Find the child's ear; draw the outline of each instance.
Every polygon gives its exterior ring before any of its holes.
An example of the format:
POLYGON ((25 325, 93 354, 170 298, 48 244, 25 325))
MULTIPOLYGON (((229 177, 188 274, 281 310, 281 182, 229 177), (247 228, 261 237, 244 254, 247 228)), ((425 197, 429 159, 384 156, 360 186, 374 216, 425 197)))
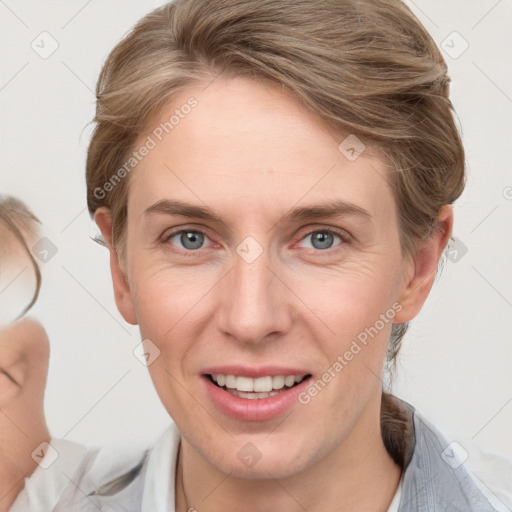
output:
POLYGON ((394 323, 404 323, 413 319, 419 312, 427 298, 433 284, 438 263, 442 255, 443 251, 451 236, 453 224, 453 211, 451 205, 444 205, 440 211, 436 228, 430 237, 419 246, 417 253, 407 264, 401 292, 398 301, 403 307, 394 318, 394 323))
POLYGON ((128 280, 123 270, 123 263, 114 247, 112 229, 112 220, 110 210, 104 207, 100 207, 95 211, 94 219, 100 230, 104 241, 110 252, 110 264, 115 300, 118 310, 127 322, 133 325, 138 324, 135 312, 128 280))

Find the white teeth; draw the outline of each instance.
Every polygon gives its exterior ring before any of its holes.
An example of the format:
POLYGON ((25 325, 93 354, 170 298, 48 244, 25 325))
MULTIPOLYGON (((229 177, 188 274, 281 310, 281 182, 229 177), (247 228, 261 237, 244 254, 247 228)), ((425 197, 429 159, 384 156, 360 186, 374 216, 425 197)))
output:
POLYGON ((305 375, 292 375, 268 376, 256 378, 252 378, 244 376, 239 376, 218 374, 210 375, 216 383, 221 387, 225 387, 233 390, 237 390, 243 393, 269 393, 274 390, 280 390, 285 387, 291 387, 296 383, 300 383, 305 377, 305 375))
POLYGON ((285 377, 283 376, 276 376, 272 377, 272 388, 278 390, 283 388, 285 384, 285 377))
POLYGON ((273 381, 272 377, 268 376, 266 377, 258 378, 254 379, 254 386, 253 391, 256 392, 267 392, 267 393, 271 391, 273 387, 273 381))
POLYGON ((231 394, 240 398, 251 399, 257 399, 268 398, 274 396, 279 393, 277 391, 267 392, 269 393, 261 392, 242 392, 237 390, 229 389, 226 391, 231 394))
POLYGON ((225 385, 226 387, 235 389, 236 387, 236 377, 232 375, 229 375, 225 376, 225 385))
POLYGON ((295 376, 291 375, 285 377, 284 382, 285 386, 290 387, 295 383, 295 376))
POLYGON ((255 391, 254 390, 254 379, 247 377, 240 376, 236 377, 236 383, 235 388, 240 391, 249 392, 255 391))

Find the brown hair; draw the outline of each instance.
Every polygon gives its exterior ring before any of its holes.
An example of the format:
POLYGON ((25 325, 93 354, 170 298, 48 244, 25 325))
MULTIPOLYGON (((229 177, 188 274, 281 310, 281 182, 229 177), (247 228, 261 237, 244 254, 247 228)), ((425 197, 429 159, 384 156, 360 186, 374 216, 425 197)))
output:
MULTIPOLYGON (((90 213, 103 206, 111 210, 114 246, 123 261, 128 183, 128 171, 121 172, 138 136, 144 133, 159 110, 179 92, 195 83, 219 76, 228 77, 242 76, 281 84, 328 125, 361 138, 367 146, 380 150, 392 172, 392 182, 398 209, 402 250, 406 256, 413 256, 420 242, 432 234, 441 207, 454 201, 463 192, 465 161, 463 146, 454 120, 445 61, 432 38, 406 5, 398 0, 177 0, 153 11, 140 20, 112 51, 103 66, 97 85, 96 124, 87 155, 87 200, 90 213)), ((393 365, 408 324, 394 324, 387 360, 393 365)))
POLYGON ((38 298, 41 285, 41 274, 39 266, 27 244, 26 235, 35 235, 37 232, 37 224, 41 224, 39 220, 28 208, 22 201, 10 196, 0 196, 0 261, 6 255, 4 254, 9 247, 8 239, 1 231, 2 228, 8 231, 21 246, 27 254, 33 267, 36 280, 36 284, 34 293, 29 303, 17 318, 22 318, 32 307, 38 298))

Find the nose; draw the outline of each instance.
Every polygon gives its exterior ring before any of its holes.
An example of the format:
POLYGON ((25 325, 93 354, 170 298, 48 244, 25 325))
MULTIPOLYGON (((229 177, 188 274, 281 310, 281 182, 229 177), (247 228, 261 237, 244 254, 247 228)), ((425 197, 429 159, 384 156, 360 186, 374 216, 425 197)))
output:
POLYGON ((289 292, 281 280, 276 277, 276 270, 269 267, 269 259, 264 251, 255 261, 248 262, 236 254, 233 267, 222 283, 222 288, 218 290, 220 295, 220 303, 218 313, 218 327, 225 334, 244 344, 257 344, 284 334, 289 331, 292 321, 290 311, 289 292))

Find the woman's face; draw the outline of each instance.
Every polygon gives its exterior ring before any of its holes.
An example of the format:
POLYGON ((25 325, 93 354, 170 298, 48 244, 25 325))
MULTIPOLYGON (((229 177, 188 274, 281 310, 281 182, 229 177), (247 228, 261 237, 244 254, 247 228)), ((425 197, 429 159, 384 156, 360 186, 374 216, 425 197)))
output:
MULTIPOLYGON (((112 264, 117 305, 127 321, 140 324, 152 379, 161 400, 180 430, 185 443, 210 464, 224 472, 247 477, 285 477, 311 466, 335 450, 361 449, 369 432, 379 432, 381 373, 393 322, 403 322, 414 316, 424 299, 413 290, 414 266, 403 259, 400 247, 396 207, 390 184, 390 172, 378 155, 365 148, 352 136, 339 148, 349 133, 338 135, 326 129, 315 117, 277 87, 238 78, 190 88, 161 111, 153 132, 138 139, 140 163, 130 176, 126 252, 126 283, 114 254, 112 264)), ((108 233, 103 220, 100 213, 98 224, 108 233)))

